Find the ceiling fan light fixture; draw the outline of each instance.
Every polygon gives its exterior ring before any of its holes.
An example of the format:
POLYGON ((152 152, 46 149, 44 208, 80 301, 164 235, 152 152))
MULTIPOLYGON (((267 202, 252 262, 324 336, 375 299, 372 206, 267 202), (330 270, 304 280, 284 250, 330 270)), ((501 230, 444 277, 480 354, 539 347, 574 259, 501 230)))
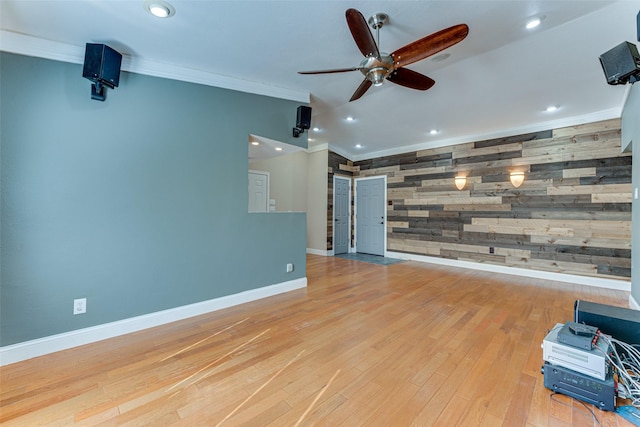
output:
POLYGON ((376 68, 372 69, 367 73, 367 79, 372 82, 374 86, 381 86, 384 82, 384 80, 387 74, 387 70, 381 67, 376 68))

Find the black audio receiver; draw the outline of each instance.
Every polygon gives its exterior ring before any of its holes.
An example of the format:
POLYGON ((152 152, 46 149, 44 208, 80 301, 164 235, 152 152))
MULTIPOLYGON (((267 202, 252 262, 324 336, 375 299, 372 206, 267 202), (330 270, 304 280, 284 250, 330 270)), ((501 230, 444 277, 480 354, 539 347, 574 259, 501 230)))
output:
POLYGON ((573 371, 567 368, 555 365, 545 362, 543 366, 544 382, 545 387, 559 393, 564 394, 594 405, 603 410, 614 411, 616 404, 616 397, 615 384, 613 379, 610 374, 605 381, 573 371))

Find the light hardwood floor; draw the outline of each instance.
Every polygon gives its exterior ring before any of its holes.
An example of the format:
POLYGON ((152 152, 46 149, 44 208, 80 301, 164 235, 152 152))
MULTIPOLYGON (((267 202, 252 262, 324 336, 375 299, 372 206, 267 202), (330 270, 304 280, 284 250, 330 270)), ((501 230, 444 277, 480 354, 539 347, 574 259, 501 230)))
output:
MULTIPOLYGON (((541 343, 549 327, 571 320, 574 300, 579 299, 627 307, 629 293, 410 262, 383 266, 342 259, 309 255, 307 261, 308 288, 140 332, 1 367, 1 425, 187 425, 307 426, 311 425, 422 426, 482 425, 487 426, 596 426, 592 415, 579 403, 564 396, 553 396, 543 387, 541 343)), ((593 410, 603 426, 632 426, 613 413, 593 410)))

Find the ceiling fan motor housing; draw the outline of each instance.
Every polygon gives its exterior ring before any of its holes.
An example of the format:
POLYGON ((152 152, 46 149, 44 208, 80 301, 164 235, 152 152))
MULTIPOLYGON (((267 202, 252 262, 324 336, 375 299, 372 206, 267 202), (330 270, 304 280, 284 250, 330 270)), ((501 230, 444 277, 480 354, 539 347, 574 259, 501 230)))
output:
POLYGON ((394 64, 393 57, 387 54, 381 53, 380 58, 376 58, 375 56, 369 56, 363 59, 363 60, 360 64, 360 70, 365 77, 375 85, 378 86, 382 84, 384 80, 390 73, 394 71, 394 64))

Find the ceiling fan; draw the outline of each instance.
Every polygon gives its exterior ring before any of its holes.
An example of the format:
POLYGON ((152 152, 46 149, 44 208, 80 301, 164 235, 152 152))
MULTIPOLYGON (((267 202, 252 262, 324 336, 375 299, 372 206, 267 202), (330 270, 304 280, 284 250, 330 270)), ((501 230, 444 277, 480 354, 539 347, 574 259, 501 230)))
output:
POLYGON ((348 26, 356 44, 365 57, 357 67, 314 71, 302 71, 298 74, 322 74, 361 71, 365 78, 349 100, 349 102, 359 99, 372 85, 381 86, 385 79, 402 86, 424 91, 430 88, 435 84, 434 80, 420 73, 404 68, 405 66, 433 55, 460 42, 467 36, 469 29, 466 24, 459 24, 442 30, 422 38, 406 45, 389 54, 378 51, 379 31, 388 20, 388 15, 384 13, 377 13, 370 17, 368 22, 376 31, 378 45, 374 38, 363 15, 356 9, 351 8, 346 11, 346 18, 348 26))

